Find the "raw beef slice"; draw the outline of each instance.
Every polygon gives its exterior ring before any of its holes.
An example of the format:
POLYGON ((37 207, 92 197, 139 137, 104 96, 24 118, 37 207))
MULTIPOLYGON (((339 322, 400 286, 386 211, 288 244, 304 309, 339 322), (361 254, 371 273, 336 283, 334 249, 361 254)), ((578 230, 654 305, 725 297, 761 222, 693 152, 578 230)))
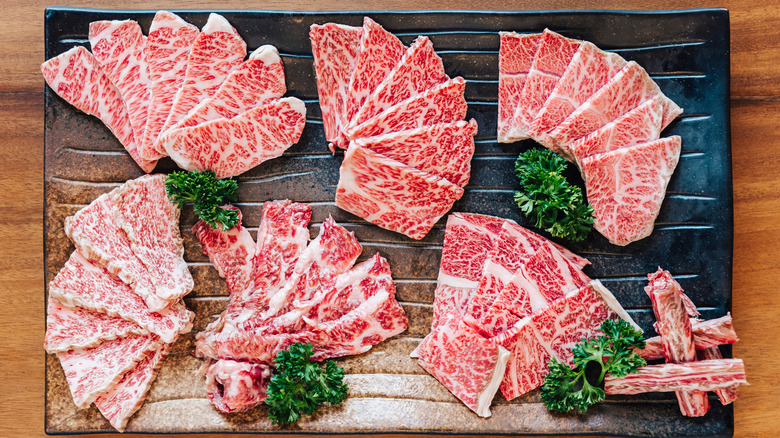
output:
POLYGON ((513 125, 514 115, 525 83, 541 38, 542 34, 520 34, 513 32, 500 32, 498 109, 497 136, 499 143, 510 143, 520 139, 507 137, 513 125))

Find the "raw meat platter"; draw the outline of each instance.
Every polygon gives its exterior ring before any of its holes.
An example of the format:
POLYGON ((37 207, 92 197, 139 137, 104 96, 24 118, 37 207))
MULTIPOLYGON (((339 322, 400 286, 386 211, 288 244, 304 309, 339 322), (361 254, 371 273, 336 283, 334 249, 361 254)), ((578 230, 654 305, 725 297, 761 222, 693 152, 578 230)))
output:
MULTIPOLYGON (((264 201, 284 198, 312 204, 312 237, 329 213, 356 235, 365 248, 361 261, 378 251, 390 261, 399 298, 410 319, 409 330, 362 355, 337 360, 346 369, 350 395, 343 405, 323 409, 291 427, 272 426, 263 406, 241 414, 221 415, 205 398, 204 378, 195 374, 201 362, 190 354, 195 336, 225 306, 228 291, 190 231, 195 218, 190 209, 183 211, 181 229, 185 239, 185 257, 195 280, 195 288, 185 301, 196 314, 194 331, 176 341, 141 409, 127 426, 129 432, 263 432, 340 433, 567 434, 642 436, 730 436, 733 432, 733 408, 714 401, 712 411, 698 420, 682 417, 672 393, 613 397, 583 415, 553 415, 543 407, 537 390, 510 403, 497 395, 490 419, 476 417, 408 355, 429 330, 445 221, 444 217, 424 239, 417 241, 372 225, 336 207, 333 202, 343 152, 330 153, 323 131, 308 32, 311 24, 335 22, 358 26, 368 15, 409 45, 417 35, 427 35, 444 61, 447 75, 465 77, 468 115, 479 123, 471 181, 453 210, 505 217, 526 224, 513 202, 515 157, 535 144, 530 140, 503 145, 496 142, 499 31, 538 32, 547 27, 568 37, 588 40, 646 68, 665 94, 686 110, 663 134, 683 137, 682 155, 651 237, 624 247, 613 246, 594 231, 585 242, 565 245, 592 261, 585 273, 603 282, 648 334, 653 336, 651 303, 642 290, 648 273, 660 266, 674 274, 706 319, 730 312, 733 223, 729 114, 729 13, 722 9, 657 12, 587 11, 519 12, 356 12, 342 13, 246 11, 221 11, 246 41, 250 51, 266 43, 277 47, 286 68, 288 94, 307 103, 307 122, 301 140, 279 159, 265 163, 239 177, 239 201, 245 224, 255 234, 264 201)), ((47 284, 62 267, 74 248, 63 231, 63 221, 93 199, 142 173, 112 134, 97 119, 77 111, 47 88, 45 106, 45 260, 47 284)), ((46 360, 46 433, 57 434, 111 431, 111 427, 94 407, 80 411, 73 403, 57 356, 47 355, 46 360)), ((155 12, 48 8, 45 19, 47 59, 78 45, 86 45, 90 21, 134 18, 146 31, 155 12)), ((174 12, 199 27, 205 23, 209 11, 174 12)), ((167 158, 158 165, 157 172, 169 172, 177 167, 167 158)), ((572 169, 570 180, 582 183, 572 169)))

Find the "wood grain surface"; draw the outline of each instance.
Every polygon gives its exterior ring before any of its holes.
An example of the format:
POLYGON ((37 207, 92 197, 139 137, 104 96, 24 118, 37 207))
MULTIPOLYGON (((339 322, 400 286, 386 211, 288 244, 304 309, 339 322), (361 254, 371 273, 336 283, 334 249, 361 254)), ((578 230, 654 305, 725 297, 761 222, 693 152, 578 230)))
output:
MULTIPOLYGON (((780 28, 780 4, 776 1, 758 3, 746 0, 730 1, 716 5, 695 1, 582 1, 574 3, 562 1, 512 1, 511 9, 611 8, 636 9, 662 9, 721 6, 731 9, 731 101, 735 223, 733 287, 733 316, 741 341, 733 347, 734 356, 745 359, 750 386, 741 389, 742 397, 735 405, 735 437, 775 436, 780 428, 780 411, 776 396, 777 370, 780 366, 780 351, 775 346, 780 330, 774 316, 780 308, 780 295, 776 290, 780 280, 780 171, 780 28)), ((1 361, 3 373, 0 382, 0 436, 44 437, 44 353, 42 349, 44 328, 43 217, 43 81, 38 68, 43 58, 43 14, 46 3, 12 0, 3 3, 3 24, 0 28, 0 145, 0 205, 4 208, 0 230, 0 325, 3 335, 1 361)), ((480 3, 436 0, 424 4, 407 0, 351 3, 328 0, 315 3, 296 0, 248 4, 234 0, 221 1, 151 2, 145 0, 133 2, 88 1, 59 3, 72 6, 147 9, 261 8, 266 9, 402 9, 437 8, 462 9, 508 9, 509 2, 486 0, 480 3)))

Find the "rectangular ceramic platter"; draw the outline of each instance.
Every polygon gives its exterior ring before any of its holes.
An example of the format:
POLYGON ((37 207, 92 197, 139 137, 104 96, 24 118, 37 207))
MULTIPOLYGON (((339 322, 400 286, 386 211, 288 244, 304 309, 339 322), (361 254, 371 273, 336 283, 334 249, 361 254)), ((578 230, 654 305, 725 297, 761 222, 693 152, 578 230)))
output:
MULTIPOLYGON (((194 331, 177 341, 140 411, 129 421, 128 432, 259 432, 356 433, 385 432, 484 434, 596 434, 640 436, 730 436, 733 429, 733 407, 724 407, 713 397, 711 411, 701 419, 682 418, 673 394, 612 398, 581 416, 549 414, 535 391, 510 403, 497 394, 490 419, 478 418, 407 356, 428 331, 445 223, 445 218, 420 242, 373 226, 337 208, 333 202, 342 154, 331 155, 327 149, 320 116, 308 31, 311 24, 335 22, 359 26, 367 14, 408 44, 418 35, 429 35, 449 75, 467 78, 468 118, 476 118, 479 128, 471 181, 454 211, 478 212, 525 222, 511 200, 516 184, 512 165, 518 153, 533 146, 532 140, 507 145, 496 142, 498 31, 539 32, 547 27, 569 37, 587 40, 645 66, 666 94, 686 110, 663 134, 683 136, 683 152, 652 236, 626 247, 613 246, 595 232, 584 243, 566 245, 593 261, 585 273, 604 282, 648 334, 653 334, 651 305, 643 290, 647 274, 660 266, 671 271, 707 318, 721 316, 730 310, 733 223, 729 129, 729 23, 725 9, 647 13, 596 11, 530 12, 390 12, 336 13, 229 11, 223 13, 253 50, 262 44, 276 45, 284 61, 289 95, 303 99, 307 105, 307 124, 300 142, 282 156, 239 176, 239 203, 246 224, 255 234, 264 200, 287 198, 313 206, 312 237, 328 214, 354 232, 364 247, 362 260, 379 251, 390 260, 400 299, 410 318, 409 330, 362 355, 338 360, 347 369, 350 396, 342 406, 324 409, 288 428, 272 427, 262 406, 244 414, 223 415, 213 408, 205 396, 203 377, 194 375, 201 362, 190 354, 195 334, 226 306, 227 289, 189 231, 195 219, 187 209, 180 223, 196 288, 185 301, 197 314, 194 331)), ((103 193, 142 173, 100 121, 77 111, 47 88, 45 110, 45 253, 47 283, 56 275, 74 249, 63 231, 63 220, 103 193)), ((46 359, 46 432, 59 434, 113 430, 94 407, 79 411, 72 402, 59 361, 50 354, 46 359)), ((46 10, 46 59, 79 44, 86 45, 90 21, 135 18, 147 33, 154 12, 53 8, 46 10)), ((181 17, 201 27, 209 12, 180 12, 181 17)), ((176 168, 169 160, 161 161, 156 171, 169 172, 176 168)), ((570 178, 581 183, 574 171, 570 178)))

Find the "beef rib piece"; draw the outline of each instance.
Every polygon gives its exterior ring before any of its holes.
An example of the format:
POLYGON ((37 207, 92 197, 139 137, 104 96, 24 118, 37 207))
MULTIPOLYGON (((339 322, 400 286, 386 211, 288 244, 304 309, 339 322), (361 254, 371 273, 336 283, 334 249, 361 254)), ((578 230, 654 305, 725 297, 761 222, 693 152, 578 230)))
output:
POLYGON ((464 188, 470 178, 471 160, 475 150, 474 137, 477 132, 477 123, 473 118, 470 122, 462 121, 438 124, 406 131, 395 132, 373 137, 368 137, 355 140, 355 144, 361 147, 366 148, 407 165, 441 177, 464 188))
POLYGON ((185 261, 183 241, 179 229, 180 210, 177 205, 169 200, 165 185, 165 174, 143 176, 127 182, 112 193, 112 201, 115 206, 114 215, 115 222, 125 233, 133 252, 146 267, 151 280, 154 284, 156 296, 165 301, 174 302, 190 292, 194 288, 194 283, 185 261))
MULTIPOLYGON (((692 327, 685 307, 681 297, 682 289, 669 272, 659 268, 657 272, 648 274, 649 285, 645 287, 645 291, 651 299, 653 308, 657 321, 654 326, 662 341, 665 360, 669 363, 683 363, 696 361, 696 353, 692 327)), ((706 392, 698 389, 693 391, 677 390, 676 394, 683 416, 698 417, 705 415, 710 407, 706 392)))
MULTIPOLYGON (((224 17, 218 14, 210 13, 207 22, 193 42, 188 57, 187 66, 182 85, 177 92, 170 111, 160 133, 164 133, 180 121, 195 107, 202 101, 211 97, 234 69, 246 58, 246 44, 236 31, 224 17)), ((158 153, 163 153, 164 149, 159 145, 155 147, 158 153)))
POLYGON ((404 234, 414 239, 422 239, 439 219, 444 215, 463 194, 462 188, 440 177, 406 165, 354 144, 346 152, 340 170, 340 176, 336 192, 336 205, 349 212, 383 228, 404 234))
MULTIPOLYGON (((344 110, 342 114, 341 125, 342 129, 349 128, 359 111, 379 85, 394 69, 406 52, 406 48, 397 37, 383 28, 378 23, 365 16, 359 46, 359 50, 355 66, 347 90, 344 110)), ((340 145, 343 149, 346 144, 340 145)))
POLYGON ((563 149, 576 140, 598 129, 633 109, 643 102, 662 93, 658 86, 641 66, 635 62, 631 61, 601 88, 573 112, 550 133, 549 137, 556 146, 563 149))
MULTIPOLYGON (((695 347, 697 351, 710 349, 719 345, 736 343, 739 340, 734 330, 730 314, 711 320, 701 321, 691 321, 695 347)), ((646 345, 644 349, 636 351, 646 360, 656 360, 664 358, 663 346, 660 335, 645 340, 646 345)))
POLYGON ((89 261, 76 250, 54 279, 49 285, 49 296, 67 306, 82 308, 131 321, 149 332, 157 334, 165 342, 172 343, 180 333, 186 333, 191 331, 194 314, 187 309, 181 300, 157 311, 151 311, 140 296, 135 293, 131 287, 100 265, 89 261))
MULTIPOLYGON (((738 386, 734 385, 729 387, 715 390, 715 392, 723 406, 727 405, 733 402, 739 398, 739 393, 738 386)), ((718 346, 714 346, 706 349, 697 350, 697 360, 701 361, 710 360, 722 360, 723 358, 718 346)))
POLYGON ((86 349, 77 349, 56 353, 62 366, 76 406, 82 409, 86 408, 100 396, 118 383, 126 372, 130 370, 150 352, 160 347, 161 341, 159 337, 153 334, 133 335, 104 342, 95 347, 86 349))
POLYGON ((213 170, 218 178, 225 178, 239 175, 255 167, 265 161, 281 156, 283 152, 298 141, 305 125, 306 108, 302 101, 293 97, 286 97, 247 111, 229 120, 219 119, 211 121, 192 127, 182 128, 170 131, 161 136, 160 142, 171 157, 181 168, 191 171, 213 170))
POLYGON ((532 34, 520 34, 513 32, 500 32, 499 67, 498 116, 497 138, 499 143, 510 143, 520 139, 507 137, 513 126, 514 116, 525 83, 541 38, 542 33, 532 34))
POLYGON ((47 306, 46 317, 46 330, 44 342, 44 348, 49 353, 57 353, 79 348, 89 348, 97 346, 102 342, 134 334, 148 334, 146 330, 133 322, 125 319, 108 315, 79 307, 66 306, 49 295, 47 306))
POLYGON ((206 386, 208 397, 212 404, 223 413, 245 412, 263 402, 267 397, 267 387, 272 375, 272 367, 268 364, 236 361, 230 360, 219 360, 209 363, 206 373, 206 386))
POLYGON ((741 384, 748 384, 745 374, 744 364, 741 359, 721 359, 719 360, 706 360, 683 363, 669 363, 642 367, 622 378, 615 378, 608 375, 605 379, 605 392, 610 395, 625 394, 629 395, 650 392, 678 392, 682 391, 702 393, 735 387, 741 384))
POLYGON ((151 83, 151 88, 149 106, 143 138, 138 140, 140 155, 146 159, 160 159, 164 154, 154 149, 154 144, 160 134, 170 112, 177 92, 182 86, 187 68, 189 54, 193 43, 199 33, 197 27, 185 21, 176 15, 167 11, 158 11, 152 21, 147 39, 146 58, 149 69, 149 76, 151 83))
MULTIPOLYGON (((626 65, 626 61, 618 54, 603 51, 591 43, 583 42, 547 99, 530 124, 527 131, 530 137, 546 147, 555 150, 555 143, 548 137, 550 133, 583 103, 605 84, 626 65)), ((568 150, 564 148, 560 152, 569 159, 568 150)))
POLYGON ((85 47, 77 46, 43 63, 41 69, 45 80, 51 89, 66 101, 85 113, 99 118, 117 138, 140 168, 145 172, 151 172, 156 165, 156 159, 149 160, 142 156, 138 143, 133 136, 133 130, 125 103, 118 88, 112 84, 108 76, 100 68, 97 60, 85 47))
POLYGON ((573 142, 566 148, 581 169, 583 158, 658 139, 661 132, 671 120, 682 113, 682 109, 669 99, 662 95, 656 95, 625 114, 587 135, 573 142))
POLYGON ((358 58, 362 28, 342 25, 334 23, 328 23, 323 25, 315 24, 311 26, 309 35, 312 47, 319 99, 326 139, 330 142, 329 147, 332 152, 337 144, 346 147, 347 141, 343 134, 343 128, 341 124, 349 83, 358 58))
POLYGON ((130 418, 143 404, 147 393, 156 376, 158 370, 170 349, 170 344, 162 344, 158 348, 151 350, 136 364, 134 368, 127 372, 118 383, 101 395, 95 401, 95 405, 112 426, 121 432, 125 430, 126 425, 130 418))
POLYGON ((150 86, 149 71, 145 56, 146 44, 146 39, 139 24, 132 20, 97 21, 90 23, 89 32, 89 39, 93 55, 98 60, 101 69, 120 92, 127 108, 129 121, 133 131, 133 136, 137 146, 143 137, 148 109, 148 103, 150 95, 150 86))
POLYGON ((588 202, 594 208, 594 228, 607 238, 613 244, 623 246, 646 237, 650 235, 663 201, 668 183, 677 165, 681 151, 681 139, 678 135, 644 143, 589 157, 583 159, 581 170, 584 176, 588 202))
POLYGON ((249 58, 232 71, 212 96, 203 100, 182 119, 170 129, 195 126, 204 122, 221 118, 230 119, 245 112, 253 107, 263 105, 281 97, 286 91, 284 68, 276 47, 269 45, 263 45, 254 51, 249 58))
POLYGON ((65 220, 65 231, 80 253, 104 266, 111 272, 133 288, 136 294, 143 298, 149 309, 154 311, 161 310, 171 303, 157 295, 155 286, 146 266, 133 251, 131 244, 126 234, 116 223, 114 218, 116 206, 113 201, 113 192, 100 196, 87 206, 65 220))
POLYGON ((379 114, 394 105, 445 81, 448 79, 441 59, 435 52, 432 44, 426 36, 419 36, 403 55, 395 67, 374 90, 366 100, 349 123, 348 128, 359 124, 379 114))
POLYGON ((514 116, 511 129, 508 136, 515 139, 529 138, 528 128, 566 70, 573 57, 581 45, 581 41, 566 38, 546 28, 542 34, 540 42, 520 96, 514 116))
POLYGON ((440 123, 454 122, 465 118, 467 106, 464 96, 465 86, 465 80, 460 77, 456 77, 409 98, 390 107, 378 115, 354 127, 347 130, 347 137, 351 140, 394 132, 419 128, 440 123))
POLYGON ((418 348, 418 364, 432 375, 468 407, 482 417, 487 417, 491 415, 489 407, 504 374, 509 356, 509 352, 493 340, 483 337, 460 319, 456 313, 450 313, 422 342, 418 348))

